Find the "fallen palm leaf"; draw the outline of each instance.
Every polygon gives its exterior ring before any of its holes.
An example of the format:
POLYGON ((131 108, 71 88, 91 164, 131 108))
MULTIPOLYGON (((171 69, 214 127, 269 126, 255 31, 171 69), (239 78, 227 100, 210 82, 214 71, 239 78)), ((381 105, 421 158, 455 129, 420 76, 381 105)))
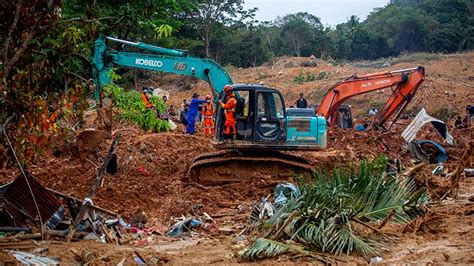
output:
POLYGON ((321 251, 336 254, 356 252, 366 257, 378 256, 384 248, 384 244, 392 239, 378 232, 377 225, 389 222, 406 223, 423 213, 424 207, 428 200, 428 196, 424 189, 417 189, 415 183, 409 179, 399 179, 386 176, 384 172, 386 165, 386 160, 378 158, 372 161, 362 161, 358 168, 352 167, 348 169, 337 168, 329 179, 327 174, 317 174, 312 183, 301 185, 301 196, 290 200, 284 205, 266 222, 260 227, 267 238, 272 235, 272 239, 260 238, 247 250, 245 256, 250 259, 275 256, 290 251, 321 251), (287 240, 295 241, 306 247, 299 249, 291 249, 289 245, 283 244, 287 240))

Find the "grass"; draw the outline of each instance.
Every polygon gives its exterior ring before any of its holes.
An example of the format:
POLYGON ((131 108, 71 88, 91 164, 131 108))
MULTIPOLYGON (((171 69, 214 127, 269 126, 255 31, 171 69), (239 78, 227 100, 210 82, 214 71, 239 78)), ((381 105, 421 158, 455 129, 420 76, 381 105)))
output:
POLYGON ((435 60, 440 60, 444 57, 440 54, 436 53, 406 53, 394 58, 389 62, 392 64, 404 63, 419 62, 425 62, 435 60))

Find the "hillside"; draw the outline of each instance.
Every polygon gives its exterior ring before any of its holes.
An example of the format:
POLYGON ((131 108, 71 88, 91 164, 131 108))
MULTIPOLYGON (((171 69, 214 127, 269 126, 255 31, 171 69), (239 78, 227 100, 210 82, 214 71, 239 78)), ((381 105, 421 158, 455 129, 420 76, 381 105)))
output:
MULTIPOLYGON (((464 114, 465 106, 474 102, 474 52, 465 53, 445 55, 413 54, 387 60, 359 62, 351 62, 344 64, 333 64, 326 61, 307 58, 283 57, 256 68, 231 68, 230 73, 235 83, 263 84, 280 90, 285 98, 287 107, 295 102, 300 92, 304 92, 310 106, 317 105, 328 88, 354 74, 362 74, 386 71, 392 71, 420 66, 424 66, 426 70, 426 79, 418 91, 415 97, 407 108, 407 112, 413 115, 423 106, 429 113, 447 118, 459 114, 464 114), (295 82, 295 78, 301 73, 306 76, 308 72, 318 76, 323 71, 324 79, 306 82, 299 84, 295 82), (300 65, 312 65, 316 63, 315 67, 303 67, 300 65), (373 67, 378 65, 383 67, 373 67)), ((179 105, 183 99, 188 99, 195 90, 202 95, 211 94, 208 85, 200 81, 173 75, 161 75, 164 77, 157 77, 155 73, 149 73, 152 81, 142 80, 141 84, 158 87, 168 92, 171 104, 179 105), (186 84, 194 82, 192 87, 186 84)), ((376 92, 359 96, 347 101, 353 108, 353 112, 356 117, 363 117, 372 106, 380 107, 391 94, 387 88, 384 92, 376 92)))

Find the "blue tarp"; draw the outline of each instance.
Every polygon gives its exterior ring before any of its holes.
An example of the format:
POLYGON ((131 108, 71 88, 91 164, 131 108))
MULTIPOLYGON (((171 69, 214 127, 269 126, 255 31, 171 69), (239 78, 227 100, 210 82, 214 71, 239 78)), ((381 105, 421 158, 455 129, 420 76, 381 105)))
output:
POLYGON ((448 155, 444 147, 442 146, 438 143, 434 141, 430 140, 415 140, 417 141, 412 141, 410 147, 410 152, 412 156, 422 161, 424 161, 430 163, 439 163, 447 161, 448 157, 448 155), (429 145, 436 148, 437 152, 434 154, 430 154, 426 151, 427 145, 429 145))

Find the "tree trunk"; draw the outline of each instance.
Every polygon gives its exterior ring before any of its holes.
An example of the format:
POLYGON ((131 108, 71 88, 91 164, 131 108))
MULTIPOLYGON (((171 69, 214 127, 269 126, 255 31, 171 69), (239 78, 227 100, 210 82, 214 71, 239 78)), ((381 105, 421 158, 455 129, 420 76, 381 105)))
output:
MULTIPOLYGON (((42 20, 48 12, 48 9, 44 9, 46 10, 43 10, 36 22, 32 27, 28 34, 27 38, 23 41, 22 46, 18 49, 14 55, 8 62, 4 62, 4 66, 5 66, 3 74, 3 79, 7 79, 11 70, 12 70, 16 63, 27 49, 33 37, 36 33, 36 31, 38 27, 42 20)), ((47 4, 48 8, 52 6, 53 0, 49 0, 47 4)), ((4 48, 8 49, 8 46, 4 48)))
POLYGON ((208 58, 212 57, 211 56, 209 48, 210 44, 210 33, 211 32, 207 31, 204 38, 204 42, 206 57, 208 58))
POLYGON ((6 65, 7 65, 8 61, 8 54, 9 46, 12 36, 13 33, 18 23, 20 12, 23 0, 19 0, 16 5, 16 11, 15 15, 14 20, 9 30, 8 35, 5 42, 4 47, 4 59, 3 64, 6 65))

